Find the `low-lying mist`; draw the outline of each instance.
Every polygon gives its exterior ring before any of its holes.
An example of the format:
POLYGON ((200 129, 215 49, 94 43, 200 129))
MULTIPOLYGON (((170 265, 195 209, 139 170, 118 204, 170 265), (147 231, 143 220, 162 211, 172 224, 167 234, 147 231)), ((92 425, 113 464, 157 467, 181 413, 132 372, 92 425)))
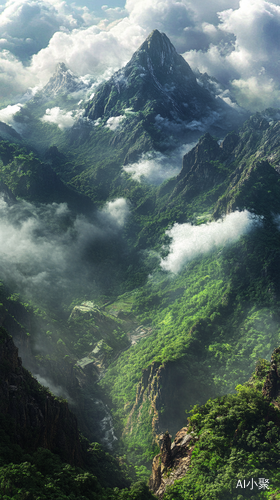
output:
POLYGON ((256 226, 261 224, 261 218, 254 216, 246 210, 241 212, 236 211, 227 215, 222 219, 217 221, 197 226, 194 226, 188 223, 182 224, 177 223, 170 229, 165 232, 172 240, 169 247, 170 252, 167 257, 161 259, 161 267, 165 270, 174 273, 178 273, 187 262, 202 254, 206 253, 220 246, 235 242, 241 236, 246 234, 256 226))
POLYGON ((182 167, 182 157, 196 145, 197 141, 195 142, 187 143, 177 148, 171 153, 168 156, 157 151, 150 152, 142 154, 142 156, 139 161, 125 166, 122 168, 126 173, 130 175, 133 180, 140 182, 145 181, 155 185, 159 185, 168 178, 178 175, 182 167))
POLYGON ((35 301, 54 302, 67 300, 74 296, 84 296, 90 291, 103 293, 114 281, 114 269, 123 250, 123 242, 121 236, 121 230, 129 213, 128 203, 122 198, 106 203, 103 209, 92 214, 92 220, 76 214, 70 211, 66 203, 59 204, 55 203, 35 205, 25 201, 19 201, 13 204, 8 203, 1 197, 0 202, 0 277, 12 289, 35 301))

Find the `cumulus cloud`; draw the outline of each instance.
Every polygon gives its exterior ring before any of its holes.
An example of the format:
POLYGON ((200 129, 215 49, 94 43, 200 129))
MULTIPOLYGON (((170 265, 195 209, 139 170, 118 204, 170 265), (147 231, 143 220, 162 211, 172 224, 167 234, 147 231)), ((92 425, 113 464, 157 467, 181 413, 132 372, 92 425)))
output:
POLYGON ((104 207, 101 213, 104 214, 111 219, 111 223, 112 222, 120 227, 123 226, 126 220, 129 213, 129 206, 127 200, 124 198, 119 198, 115 200, 107 202, 104 207))
POLYGON ((16 57, 7 50, 2 50, 0 53, 0 98, 3 99, 9 98, 13 98, 18 95, 23 94, 29 87, 34 86, 39 83, 39 78, 33 75, 29 68, 24 66, 16 57))
POLYGON ((167 257, 161 260, 161 266, 164 270, 178 273, 186 263, 198 256, 224 245, 237 241, 239 237, 247 233, 257 225, 261 223, 261 219, 253 218, 251 214, 246 210, 242 212, 237 211, 229 214, 224 219, 214 222, 197 226, 193 226, 189 223, 183 224, 176 223, 172 228, 165 232, 171 238, 170 251, 167 257))
POLYGON ((258 76, 260 77, 253 76, 246 79, 236 79, 232 81, 232 85, 235 92, 236 98, 240 104, 242 106, 255 111, 260 111, 268 107, 280 107, 280 97, 279 84, 272 78, 264 76, 258 76))
POLYGON ((280 8, 278 1, 258 0, 254 2, 247 0, 216 0, 207 4, 202 0, 156 0, 152 3, 147 0, 127 0, 124 8, 103 6, 103 20, 85 7, 70 6, 61 0, 8 0, 0 15, 0 25, 2 29, 2 37, 0 43, 3 51, 0 57, 0 83, 2 95, 7 96, 18 94, 35 85, 44 85, 54 72, 58 62, 63 62, 76 74, 82 76, 91 75, 98 81, 110 77, 114 71, 121 68, 125 64, 151 31, 156 28, 168 35, 179 52, 183 54, 193 69, 197 68, 202 72, 206 72, 221 81, 225 86, 233 89, 240 103, 252 110, 259 109, 266 106, 280 106, 279 94, 280 8), (26 64, 26 56, 31 57, 30 65, 26 64))
POLYGON ((279 42, 280 24, 280 6, 275 2, 260 0, 253 2, 246 0, 240 0, 238 7, 224 10, 219 13, 220 22, 217 27, 219 31, 232 38, 224 39, 218 44, 212 43, 207 51, 194 50, 185 52, 184 56, 192 66, 198 67, 201 71, 205 71, 217 78, 227 85, 233 80, 234 87, 239 101, 252 110, 260 110, 264 106, 280 106, 279 77, 279 64, 280 46, 279 42))
POLYGON ((121 115, 114 117, 110 117, 107 121, 105 126, 109 128, 110 130, 114 131, 118 128, 119 128, 121 123, 124 118, 124 116, 122 115, 121 115))
POLYGON ((141 158, 138 162, 124 166, 123 165, 123 170, 135 180, 139 182, 143 180, 156 185, 160 184, 165 180, 178 174, 182 167, 182 157, 196 145, 196 141, 191 143, 186 144, 178 148, 169 155, 168 156, 155 151, 142 154, 141 158))
POLYGON ((14 120, 14 115, 21 109, 22 105, 22 104, 19 103, 15 105, 8 105, 7 107, 0 110, 0 121, 5 123, 10 126, 11 126, 16 129, 17 125, 17 124, 14 120))
POLYGON ((126 8, 129 14, 131 20, 135 25, 145 26, 148 31, 151 31, 156 28, 162 31, 168 31, 170 35, 174 34, 175 36, 188 26, 194 26, 193 11, 190 7, 189 2, 177 0, 156 0, 152 3, 148 0, 141 1, 135 0, 127 0, 126 4, 126 8))
POLYGON ((58 0, 8 0, 0 15, 0 27, 1 33, 0 48, 8 50, 22 60, 25 60, 40 50, 48 45, 49 41, 56 31, 71 31, 84 25, 88 22, 83 15, 87 13, 81 9, 77 9, 73 4, 70 6, 65 2, 58 0))
POLYGON ((55 107, 50 109, 50 108, 46 109, 45 115, 41 118, 41 121, 55 124, 62 130, 66 128, 69 128, 73 126, 75 122, 75 118, 73 117, 73 113, 72 111, 66 112, 62 110, 58 107, 55 107))
POLYGON ((94 262, 88 262, 85 256, 89 250, 94 248, 95 243, 104 244, 111 239, 117 237, 119 231, 123 225, 129 212, 129 207, 124 199, 118 199, 106 204, 104 208, 93 215, 93 220, 91 221, 82 216, 76 216, 70 211, 65 203, 42 205, 36 206, 23 200, 12 205, 0 198, 0 274, 6 283, 10 283, 20 291, 33 297, 39 296, 44 299, 47 295, 54 296, 68 294, 67 290, 82 286, 83 292, 91 285, 95 278, 94 262))

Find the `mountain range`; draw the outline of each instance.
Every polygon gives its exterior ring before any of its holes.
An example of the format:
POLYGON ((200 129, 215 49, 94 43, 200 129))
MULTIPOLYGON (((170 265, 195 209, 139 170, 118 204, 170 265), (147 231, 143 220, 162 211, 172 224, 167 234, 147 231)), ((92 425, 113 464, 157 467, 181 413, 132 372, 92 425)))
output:
POLYGON ((0 490, 5 498, 32 498, 138 499, 163 498, 167 500, 221 500, 247 498, 280 499, 279 468, 279 415, 280 269, 279 265, 280 221, 280 110, 270 108, 250 116, 211 76, 194 73, 164 33, 154 30, 125 66, 104 82, 78 78, 61 62, 51 80, 15 113, 13 127, 0 123, 1 303, 1 402, 0 490), (270 489, 260 488, 259 478, 269 479, 270 489), (256 490, 245 489, 251 479, 256 490))
MULTIPOLYGON (((102 182, 102 186, 93 188, 91 198, 96 190, 97 199, 103 195, 105 200, 117 183, 123 183, 123 166, 139 161, 145 153, 161 152, 169 154, 181 145, 187 147, 199 138, 203 132, 210 132, 220 138, 243 122, 248 114, 232 102, 232 106, 212 91, 206 76, 197 78, 186 61, 178 54, 166 35, 154 30, 133 56, 126 66, 117 72, 107 81, 100 84, 81 81, 67 69, 64 64, 59 64, 56 72, 47 85, 13 116, 17 127, 21 127, 23 138, 43 155, 52 146, 56 146, 67 158, 64 163, 72 162, 70 172, 63 166, 57 173, 81 191, 85 178, 88 184, 102 182), (109 175, 103 176, 104 168, 109 175)), ((54 161, 54 168, 59 168, 54 161)))

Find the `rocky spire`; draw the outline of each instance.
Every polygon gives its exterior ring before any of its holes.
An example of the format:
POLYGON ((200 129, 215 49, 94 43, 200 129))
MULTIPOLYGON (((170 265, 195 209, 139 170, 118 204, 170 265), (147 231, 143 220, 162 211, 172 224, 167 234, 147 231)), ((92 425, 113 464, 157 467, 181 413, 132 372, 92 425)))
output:
POLYGON ((44 97, 52 97, 61 94, 69 93, 77 91, 82 89, 86 87, 86 85, 78 77, 74 75, 70 69, 69 70, 63 61, 57 64, 55 73, 50 79, 46 86, 43 88, 42 93, 44 97))
POLYGON ((183 57, 178 54, 175 48, 167 36, 155 29, 150 34, 140 47, 134 54, 129 64, 140 64, 144 68, 155 71, 164 75, 173 74, 179 67, 183 75, 187 76, 195 81, 196 80, 195 76, 190 67, 183 57))

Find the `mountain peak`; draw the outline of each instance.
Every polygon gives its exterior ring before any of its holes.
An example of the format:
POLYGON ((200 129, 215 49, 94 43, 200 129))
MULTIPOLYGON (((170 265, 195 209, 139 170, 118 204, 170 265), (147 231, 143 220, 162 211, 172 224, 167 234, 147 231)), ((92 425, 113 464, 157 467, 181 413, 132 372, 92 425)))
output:
POLYGON ((64 62, 59 62, 56 67, 55 72, 45 87, 43 88, 42 93, 45 97, 52 97, 61 94, 69 93, 81 90, 85 88, 85 84, 76 76, 72 72, 65 64, 64 62))
POLYGON ((160 33, 157 29, 154 29, 150 34, 141 46, 139 50, 147 50, 152 52, 154 51, 158 51, 166 53, 176 53, 176 49, 175 48, 169 39, 164 33, 160 33))
MULTIPOLYGON (((117 127, 117 136, 121 135, 126 125, 133 120, 143 127, 143 134, 153 138, 154 148, 173 148, 178 143, 195 140, 204 132, 211 129, 212 133, 222 132, 224 135, 226 114, 230 115, 230 121, 236 120, 237 113, 220 99, 216 99, 209 91, 198 84, 196 77, 186 60, 179 54, 167 36, 157 30, 153 30, 135 53, 125 67, 117 71, 108 81, 103 83, 97 88, 93 98, 88 101, 85 108, 85 116, 92 120, 102 119, 108 121, 122 116, 121 126, 117 127), (128 118, 127 109, 132 113, 128 118)), ((146 144, 151 149, 150 138, 146 144)))
POLYGON ((64 73, 68 71, 68 69, 64 62, 59 62, 56 67, 56 69, 55 74, 60 73, 64 73))
POLYGON ((162 33, 155 29, 150 34, 134 54, 129 64, 138 64, 152 72, 155 68, 157 73, 162 73, 166 75, 171 74, 178 69, 183 75, 195 80, 195 76, 187 62, 183 58, 182 56, 178 54, 174 46, 166 35, 167 34, 162 33))

